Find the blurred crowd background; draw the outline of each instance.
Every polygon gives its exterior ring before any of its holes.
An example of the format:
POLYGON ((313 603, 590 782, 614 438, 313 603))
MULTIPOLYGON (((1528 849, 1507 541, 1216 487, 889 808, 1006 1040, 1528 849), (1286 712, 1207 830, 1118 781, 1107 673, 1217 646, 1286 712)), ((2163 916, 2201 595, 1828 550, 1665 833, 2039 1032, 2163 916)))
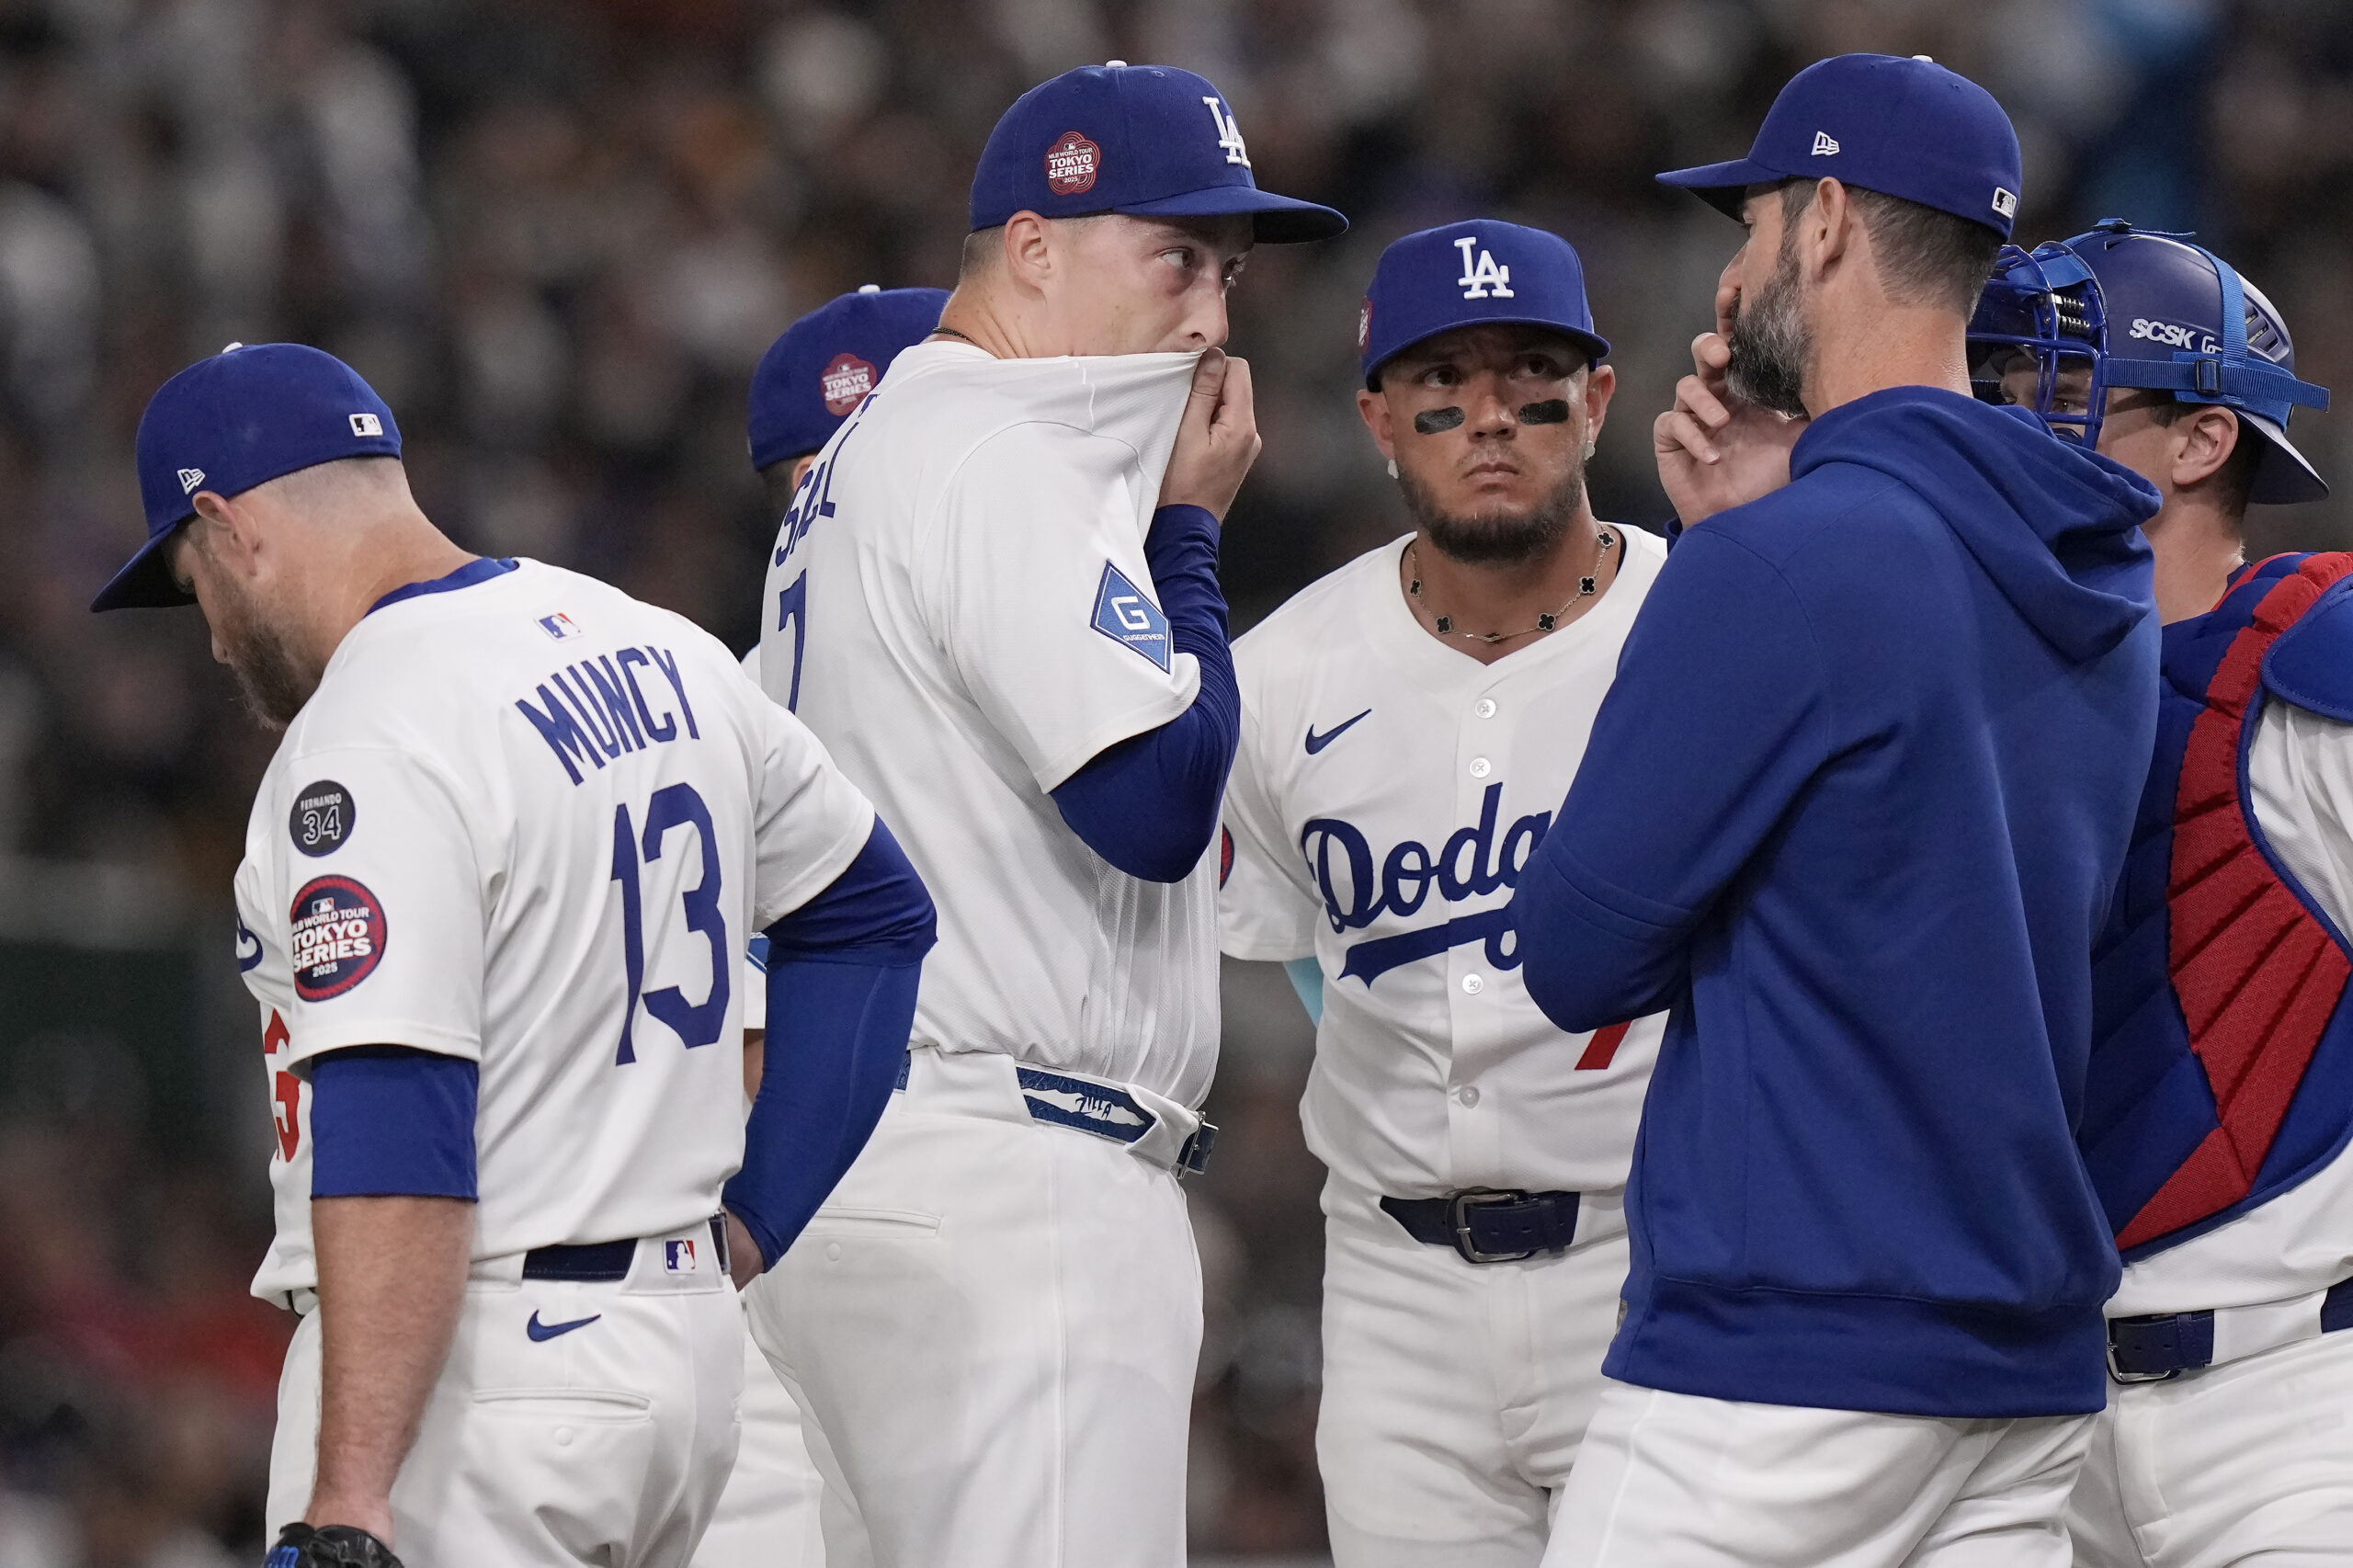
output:
MULTIPOLYGON (((2306 379, 2353 391, 2353 6, 2315 0, 0 0, 0 1568, 193 1568, 255 1560, 282 1315, 242 1293, 266 1235, 264 1083, 252 1018, 233 972, 227 892, 251 793, 273 743, 241 717, 193 612, 90 616, 86 601, 142 533, 131 446, 143 400, 175 369, 234 340, 301 339, 346 357, 398 411, 425 509, 467 546, 585 568, 749 646, 769 519, 744 453, 744 390, 756 358, 791 318, 848 288, 951 282, 972 158, 1005 105, 1049 74, 1114 57, 1202 71, 1229 96, 1263 185, 1339 206, 1357 226, 1339 243, 1261 252, 1233 298, 1233 349, 1253 360, 1266 452, 1227 528, 1223 570, 1241 628, 1312 578, 1403 528, 1402 512, 1353 414, 1355 307, 1381 246, 1409 229, 1488 212, 1558 230, 1580 248, 1623 380, 1593 474, 1603 517, 1663 523, 1646 446, 1737 231, 1652 173, 1739 153, 1773 92, 1799 65, 1850 49, 1930 54, 1989 86, 2012 112, 2027 152, 2021 238, 2063 236, 2107 214, 2200 233, 2285 311, 2306 379)), ((1313 1467, 1320 1170, 1301 1146, 1294 1108, 1312 1040, 1280 976, 1230 968, 1218 1167, 1193 1187, 1211 1295, 1192 1482, 1202 1556, 1313 1561, 1324 1530, 1313 1467)), ((2353 483, 2325 505, 2257 514, 2259 548, 2353 545, 2353 483)), ((2353 410, 2299 417, 2297 437, 2326 475, 2353 482, 2353 410)))

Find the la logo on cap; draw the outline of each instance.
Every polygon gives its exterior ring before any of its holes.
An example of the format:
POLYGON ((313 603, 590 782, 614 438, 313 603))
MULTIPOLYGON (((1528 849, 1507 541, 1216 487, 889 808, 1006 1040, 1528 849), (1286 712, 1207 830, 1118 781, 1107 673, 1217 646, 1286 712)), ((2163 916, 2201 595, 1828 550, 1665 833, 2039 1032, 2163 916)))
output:
POLYGON ((1492 252, 1480 245, 1476 236, 1465 235, 1452 242, 1462 254, 1464 275, 1456 280, 1462 289, 1462 299, 1515 298, 1514 291, 1509 287, 1510 268, 1496 262, 1492 252), (1477 252, 1474 265, 1473 249, 1477 252))
POLYGON ((820 392, 828 413, 837 418, 852 412, 872 389, 878 380, 874 364, 847 352, 836 354, 820 374, 820 392))
POLYGON ((1077 131, 1066 131, 1048 151, 1044 159, 1048 187, 1057 196, 1079 195, 1094 187, 1100 169, 1101 148, 1077 131))

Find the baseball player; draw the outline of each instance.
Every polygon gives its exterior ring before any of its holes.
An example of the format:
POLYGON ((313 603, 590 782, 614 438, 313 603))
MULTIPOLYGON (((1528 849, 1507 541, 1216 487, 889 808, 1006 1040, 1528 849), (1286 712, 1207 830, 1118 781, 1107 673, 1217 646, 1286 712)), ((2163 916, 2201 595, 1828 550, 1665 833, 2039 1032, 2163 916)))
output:
POLYGON ((2154 723, 2158 631, 2143 521, 2158 498, 2137 475, 1970 395, 1963 335, 2019 191, 2017 138, 1990 95, 1930 61, 1851 54, 1811 66, 1782 90, 1745 160, 1666 174, 1749 225, 1719 294, 1730 343, 1706 342, 1654 439, 1686 528, 1643 609, 1569 794, 1521 875, 1513 907, 1529 994, 1569 1030, 1671 1005, 1629 1182, 1631 1269, 1602 1399, 1555 1518, 1547 1564, 2057 1566, 2067 1559, 2063 1510, 2105 1394, 2101 1305, 2117 1280, 2115 1253, 2073 1139, 2090 1040, 2091 947, 2124 858, 2154 723), (1796 422, 1785 485, 1730 507, 1711 432, 1781 414, 1796 422))
POLYGON ((1212 1073, 1217 1028, 1214 868, 1208 851, 1240 721, 1215 563, 1218 524, 1256 451, 1246 366, 1224 358, 1225 292, 1254 241, 1311 240, 1346 228, 1337 212, 1257 190, 1240 129, 1212 84, 1183 71, 1119 64, 1072 71, 1024 95, 999 121, 979 163, 962 271, 934 340, 906 350, 822 452, 779 531, 769 571, 763 683, 800 713, 896 824, 939 901, 942 944, 926 972, 904 1079, 870 1149, 748 1307, 755 1335, 800 1402, 823 1474, 828 1562, 949 1568, 1181 1564, 1188 1418, 1200 1330, 1199 1276, 1176 1174, 1206 1153, 1199 1107, 1212 1073))
MULTIPOLYGON (((885 291, 870 284, 800 318, 763 354, 751 381, 747 435, 749 455, 767 489, 773 515, 781 517, 825 440, 880 380, 897 353, 931 333, 948 296, 943 290, 910 289, 885 291)), ((824 1562, 819 1511, 821 1482, 801 1437, 800 1410, 746 1333, 742 1442, 714 1517, 695 1558, 696 1568, 797 1568, 824 1562)), ((766 939, 756 936, 748 946, 744 978, 745 1018, 764 1020, 767 954, 766 939)), ((756 1095, 764 1061, 764 1029, 748 1024, 745 1030, 746 1096, 756 1095)), ((756 646, 745 662, 754 680, 759 676, 756 646)))
POLYGON ((2159 730, 2131 858, 2096 954, 2094 1040, 2080 1144, 2127 1267, 2107 1310, 2110 1390, 2070 1513, 2077 1562, 2094 1568, 2204 1568, 2233 1563, 2353 1563, 2353 1009, 2346 1006, 2353 909, 2353 554, 2286 554, 2248 567, 2242 552, 2246 505, 2319 500, 2327 488, 2287 437, 2293 407, 2326 407, 2327 392, 2297 379, 2288 327, 2270 302, 2210 250, 2110 220, 2086 234, 2006 258, 1972 330, 1991 380, 2050 418, 2055 430, 2134 468, 2165 499, 2149 525, 2164 630, 2159 730))
POLYGON ((932 917, 920 884, 864 798, 703 632, 591 580, 534 562, 472 558, 436 530, 409 497, 392 414, 349 368, 313 348, 282 344, 232 348, 176 375, 150 402, 136 445, 150 538, 93 608, 197 603, 258 716, 286 732, 257 795, 237 883, 240 966, 259 1004, 276 1125, 277 1236, 254 1289, 302 1314, 284 1369, 268 1506, 276 1568, 330 1563, 506 1564, 686 1564, 733 1460, 743 1329, 727 1282, 779 1253, 870 1127, 908 1019, 932 917), (743 943, 765 929, 795 1001, 747 1132, 738 1101, 743 943))
POLYGON ((1227 800, 1221 937, 1233 956, 1302 964, 1321 1004, 1316 1059, 1302 1109, 1309 1145, 1329 1168, 1320 1455, 1334 1559, 1340 1568, 1534 1568, 1593 1404, 1627 1262, 1622 1193, 1643 1089, 1664 1025, 1657 1017, 1564 1039, 1526 997, 1506 913, 1512 889, 1573 776, 1635 614, 1666 557, 1656 536, 1594 519, 1583 473, 1615 390, 1574 250, 1556 234, 1476 220, 1409 234, 1382 254, 1362 313, 1360 414, 1395 472, 1415 528, 1309 587, 1234 645, 1245 725, 1227 800))

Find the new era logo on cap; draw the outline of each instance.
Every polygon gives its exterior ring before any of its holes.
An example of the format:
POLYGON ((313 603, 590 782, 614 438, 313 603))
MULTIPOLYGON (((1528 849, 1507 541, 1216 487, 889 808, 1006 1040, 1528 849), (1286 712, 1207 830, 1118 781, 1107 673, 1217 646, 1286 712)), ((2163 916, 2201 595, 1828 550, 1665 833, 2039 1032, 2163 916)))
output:
POLYGON ((1840 150, 1840 143, 1825 132, 1817 131, 1812 147, 1812 156, 1836 155, 1840 150))
POLYGON ((192 468, 182 468, 177 471, 177 476, 181 485, 183 494, 192 494, 194 490, 205 478, 203 471, 192 468))

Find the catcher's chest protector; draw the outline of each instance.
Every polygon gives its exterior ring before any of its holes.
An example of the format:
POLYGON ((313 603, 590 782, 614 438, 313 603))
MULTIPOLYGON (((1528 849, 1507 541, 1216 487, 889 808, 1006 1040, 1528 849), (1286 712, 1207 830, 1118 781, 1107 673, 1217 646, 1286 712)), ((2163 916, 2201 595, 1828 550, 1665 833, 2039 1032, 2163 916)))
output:
POLYGON ((2297 706, 2353 720, 2353 553, 2279 555, 2241 571, 2213 611, 2165 628, 2157 742, 2119 894, 2095 954, 2095 1037, 2080 1139, 2096 1187, 2128 1262, 2191 1238, 2302 1180, 2336 1155, 2353 1129, 2353 1010, 2344 1006, 2353 959, 2346 939, 2273 853, 2251 809, 2246 760, 2266 703, 2290 693, 2297 706))

